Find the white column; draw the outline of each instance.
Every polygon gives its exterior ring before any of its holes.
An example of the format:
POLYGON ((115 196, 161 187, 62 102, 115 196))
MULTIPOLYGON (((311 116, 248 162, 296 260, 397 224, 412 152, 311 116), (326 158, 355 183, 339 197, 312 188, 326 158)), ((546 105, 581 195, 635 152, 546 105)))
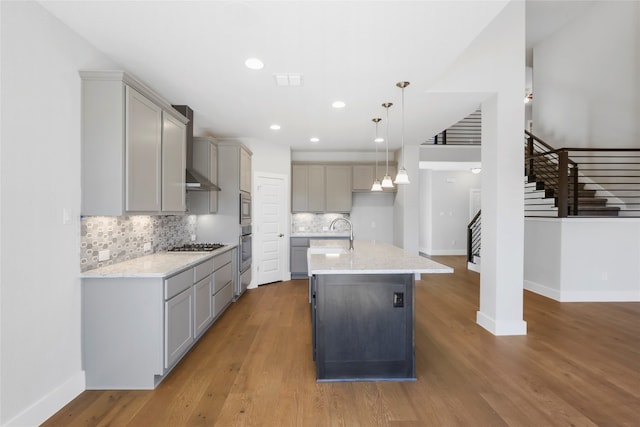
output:
POLYGON ((477 314, 477 323, 496 335, 519 335, 526 334, 526 323, 523 319, 523 254, 524 230, 523 207, 523 159, 524 153, 522 121, 523 107, 518 107, 511 98, 517 94, 502 93, 502 97, 494 94, 482 104, 482 221, 482 270, 480 280, 480 308, 477 314))

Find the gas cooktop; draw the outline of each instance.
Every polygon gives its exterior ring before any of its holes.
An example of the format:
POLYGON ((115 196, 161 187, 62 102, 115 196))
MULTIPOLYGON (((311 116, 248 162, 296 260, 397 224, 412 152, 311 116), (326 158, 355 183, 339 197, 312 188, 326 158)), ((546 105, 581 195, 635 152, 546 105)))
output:
POLYGON ((226 245, 219 243, 187 243, 180 246, 174 247, 167 250, 170 252, 206 252, 213 251, 220 248, 224 247, 226 245))

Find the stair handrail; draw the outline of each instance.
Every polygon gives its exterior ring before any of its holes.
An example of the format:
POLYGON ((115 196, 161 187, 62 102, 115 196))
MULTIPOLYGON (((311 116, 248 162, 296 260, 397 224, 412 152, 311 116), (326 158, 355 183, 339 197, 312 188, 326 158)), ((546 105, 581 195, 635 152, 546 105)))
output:
POLYGON ((467 227, 467 259, 469 262, 473 262, 474 252, 474 247, 480 248, 480 239, 481 211, 480 209, 469 223, 467 227))
MULTIPOLYGON (((547 184, 551 183, 554 194, 557 199, 558 217, 565 217, 579 214, 579 199, 580 187, 579 176, 590 179, 589 183, 598 184, 597 179, 629 179, 640 178, 640 159, 640 149, 630 148, 587 148, 583 147, 569 148, 554 148, 549 144, 529 131, 525 130, 526 143, 525 166, 525 174, 547 184), (617 155, 602 155, 599 153, 629 153, 623 156, 617 155), (610 171, 621 171, 626 173, 616 175, 610 171), (623 169, 620 165, 628 165, 629 169, 623 169), (547 161, 537 161, 544 157, 547 161), (583 158, 588 160, 582 161, 576 158, 583 158), (616 162, 615 159, 625 159, 616 162), (590 155, 581 155, 588 152, 590 155), (608 165, 614 168, 607 169, 608 165), (570 152, 574 158, 569 157, 570 152), (595 167, 600 164, 600 168, 595 167)), ((636 206, 640 206, 639 197, 636 192, 630 195, 622 196, 612 196, 620 202, 619 204, 632 212, 640 211, 636 206)), ((629 181, 618 181, 625 184, 629 186, 629 181)), ((630 194, 627 188, 621 190, 630 194)), ((640 183, 635 180, 631 185, 640 183)), ((609 183, 601 185, 606 187, 609 183)))

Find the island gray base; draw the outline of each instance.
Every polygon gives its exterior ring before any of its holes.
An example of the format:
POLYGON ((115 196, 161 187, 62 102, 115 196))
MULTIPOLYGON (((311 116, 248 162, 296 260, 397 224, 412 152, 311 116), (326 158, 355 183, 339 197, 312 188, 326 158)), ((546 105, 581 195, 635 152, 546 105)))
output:
POLYGON ((414 344, 414 274, 342 274, 338 275, 313 275, 311 281, 313 349, 318 381, 403 381, 415 379, 414 344))

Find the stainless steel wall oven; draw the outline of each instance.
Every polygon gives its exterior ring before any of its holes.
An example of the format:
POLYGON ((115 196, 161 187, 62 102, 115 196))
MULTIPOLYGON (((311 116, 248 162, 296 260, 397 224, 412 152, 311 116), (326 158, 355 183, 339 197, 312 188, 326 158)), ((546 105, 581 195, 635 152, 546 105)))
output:
POLYGON ((251 194, 247 193, 241 191, 239 199, 240 199, 240 204, 239 208, 240 216, 239 221, 240 219, 240 224, 244 226, 251 225, 251 194))
POLYGON ((241 228, 241 234, 239 240, 238 262, 239 268, 239 275, 238 286, 236 290, 236 295, 239 296, 246 290, 251 281, 252 245, 252 236, 251 225, 243 225, 241 228))

